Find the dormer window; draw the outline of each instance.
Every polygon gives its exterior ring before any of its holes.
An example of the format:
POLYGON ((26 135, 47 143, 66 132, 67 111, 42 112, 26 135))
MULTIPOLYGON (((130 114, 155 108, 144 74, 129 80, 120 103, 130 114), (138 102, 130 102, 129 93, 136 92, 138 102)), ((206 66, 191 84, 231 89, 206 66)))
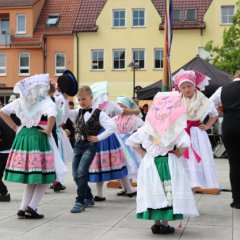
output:
POLYGON ((173 10, 172 13, 173 21, 176 22, 181 21, 181 10, 177 9, 179 10, 173 10))
POLYGON ((46 23, 47 26, 56 26, 58 24, 59 18, 60 16, 57 14, 51 14, 53 15, 49 15, 46 23))
POLYGON ((187 9, 186 12, 186 17, 185 21, 195 21, 196 19, 196 9, 187 9))

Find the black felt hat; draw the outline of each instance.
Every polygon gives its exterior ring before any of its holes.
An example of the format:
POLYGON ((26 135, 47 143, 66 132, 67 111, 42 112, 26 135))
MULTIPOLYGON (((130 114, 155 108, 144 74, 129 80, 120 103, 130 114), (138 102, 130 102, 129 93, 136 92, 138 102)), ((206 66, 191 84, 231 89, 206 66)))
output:
POLYGON ((59 76, 57 81, 58 85, 59 88, 62 93, 66 93, 67 95, 72 96, 72 97, 76 95, 78 91, 78 83, 73 73, 69 70, 65 70, 61 76, 59 76))

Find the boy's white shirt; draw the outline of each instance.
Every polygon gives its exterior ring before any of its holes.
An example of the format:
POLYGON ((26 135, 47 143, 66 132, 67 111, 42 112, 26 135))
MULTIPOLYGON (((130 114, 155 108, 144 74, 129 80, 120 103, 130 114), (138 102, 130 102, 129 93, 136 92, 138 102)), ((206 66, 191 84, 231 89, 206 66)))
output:
MULTIPOLYGON (((113 120, 105 113, 102 111, 100 112, 99 121, 100 125, 106 130, 101 133, 102 134, 97 135, 98 140, 100 141, 105 139, 115 132, 117 129, 117 127, 113 120)), ((76 123, 76 120, 79 113, 79 109, 72 109, 74 110, 69 110, 67 115, 73 123, 76 123)), ((93 113, 96 108, 94 109, 93 107, 91 114, 90 112, 86 112, 84 115, 84 119, 85 123, 89 120, 93 113)))

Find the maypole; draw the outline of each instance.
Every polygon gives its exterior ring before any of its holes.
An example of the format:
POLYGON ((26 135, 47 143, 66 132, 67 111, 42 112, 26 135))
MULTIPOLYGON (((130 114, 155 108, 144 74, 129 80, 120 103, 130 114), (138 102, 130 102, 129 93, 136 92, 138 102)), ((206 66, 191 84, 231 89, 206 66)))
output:
POLYGON ((172 89, 171 72, 170 61, 170 55, 172 40, 172 0, 164 0, 165 4, 165 12, 164 31, 164 55, 163 72, 162 92, 171 91, 172 89))

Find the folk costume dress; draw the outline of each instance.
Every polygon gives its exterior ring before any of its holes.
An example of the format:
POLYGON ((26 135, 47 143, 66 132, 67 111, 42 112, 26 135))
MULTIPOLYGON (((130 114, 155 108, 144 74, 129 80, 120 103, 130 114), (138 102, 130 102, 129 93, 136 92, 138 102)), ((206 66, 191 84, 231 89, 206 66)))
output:
MULTIPOLYGON (((137 179, 138 168, 139 168, 141 160, 141 156, 133 150, 130 146, 126 145, 126 142, 129 137, 139 128, 144 124, 143 120, 139 117, 135 115, 119 115, 119 116, 112 117, 116 124, 118 129, 116 133, 119 138, 120 138, 121 142, 124 147, 123 148, 125 154, 128 172, 128 177, 131 179, 137 179)), ((135 109, 137 108, 137 105, 127 96, 120 96, 122 97, 118 97, 116 102, 124 105, 126 108, 135 109)))
POLYGON ((56 131, 58 144, 57 144, 61 157, 65 164, 72 160, 73 156, 73 149, 69 140, 66 134, 61 126, 64 122, 66 118, 64 115, 67 111, 65 110, 66 106, 68 103, 63 97, 63 96, 60 92, 60 94, 54 96, 55 101, 57 109, 56 124, 56 131))
POLYGON ((186 111, 181 102, 181 97, 176 93, 171 93, 160 93, 155 96, 153 103, 148 113, 144 126, 139 129, 129 137, 126 143, 132 147, 141 147, 145 149, 146 153, 142 160, 138 173, 137 200, 137 218, 149 220, 161 220, 168 221, 181 219, 185 216, 199 216, 189 181, 180 160, 172 151, 175 147, 180 148, 187 148, 190 144, 190 140, 188 135, 183 128, 186 126, 186 111))
POLYGON ((194 71, 187 71, 181 70, 178 74, 174 76, 175 85, 175 89, 180 91, 179 86, 184 82, 190 82, 195 85, 197 89, 200 89, 195 91, 194 96, 190 99, 182 95, 182 102, 186 105, 187 109, 187 113, 188 119, 187 126, 186 130, 190 137, 191 141, 191 145, 185 153, 183 158, 181 160, 187 174, 191 183, 191 188, 200 187, 205 189, 220 188, 217 180, 215 166, 211 144, 208 136, 206 132, 200 129, 199 127, 207 116, 212 117, 218 116, 218 113, 213 103, 200 92, 199 90, 204 90, 204 88, 208 83, 210 79, 206 76, 198 72, 194 71))
MULTIPOLYGON (((121 179, 128 175, 126 163, 126 158, 123 150, 118 138, 114 133, 104 140, 98 142, 97 152, 89 170, 89 182, 103 182, 113 180, 121 179)), ((107 82, 103 82, 101 83, 97 83, 92 86, 91 87, 94 96, 93 105, 101 110, 111 117, 122 114, 123 112, 122 108, 117 104, 108 100, 107 93, 107 82)), ((101 128, 100 133, 105 130, 101 128)))
POLYGON ((55 116, 57 114, 55 105, 48 95, 49 84, 48 76, 39 77, 39 82, 37 76, 30 77, 28 81, 19 82, 15 87, 14 91, 20 93, 20 98, 15 100, 0 110, 9 115, 13 113, 21 120, 21 127, 19 128, 10 151, 5 171, 5 180, 28 184, 36 184, 41 183, 45 184, 52 183, 56 178, 56 176, 53 152, 47 135, 38 131, 41 127, 41 117, 46 114, 48 117, 55 116), (41 86, 39 88, 33 87, 39 85, 41 86), (30 88, 31 94, 27 94, 30 88), (25 97, 24 101, 21 95, 25 97), (34 98, 35 95, 39 99, 34 98))

